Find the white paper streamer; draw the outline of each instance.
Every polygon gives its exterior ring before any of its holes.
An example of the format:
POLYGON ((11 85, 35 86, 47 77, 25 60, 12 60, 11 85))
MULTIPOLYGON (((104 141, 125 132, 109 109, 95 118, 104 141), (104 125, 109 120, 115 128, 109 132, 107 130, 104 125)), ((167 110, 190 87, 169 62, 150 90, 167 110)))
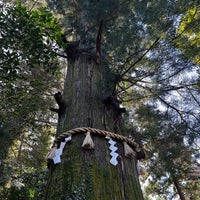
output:
POLYGON ((53 159, 54 164, 57 164, 61 162, 61 156, 63 152, 63 150, 65 146, 66 143, 72 140, 72 137, 71 136, 67 136, 69 137, 65 138, 65 142, 61 142, 60 145, 61 146, 57 149, 56 149, 54 158, 53 159))
POLYGON ((116 153, 117 148, 118 149, 115 145, 117 143, 110 138, 110 137, 106 136, 106 139, 109 139, 108 144, 109 142, 110 146, 109 148, 111 151, 110 155, 111 155, 110 163, 115 166, 118 164, 117 157, 118 157, 118 153, 116 153))
POLYGON ((69 137, 65 138, 66 143, 67 142, 72 140, 72 136, 67 136, 69 137))

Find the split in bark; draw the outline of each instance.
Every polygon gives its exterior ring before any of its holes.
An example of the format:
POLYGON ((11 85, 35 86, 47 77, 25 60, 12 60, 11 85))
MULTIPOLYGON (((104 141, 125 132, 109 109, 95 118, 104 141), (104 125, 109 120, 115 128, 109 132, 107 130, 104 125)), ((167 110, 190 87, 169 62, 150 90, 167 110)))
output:
POLYGON ((96 60, 97 64, 101 64, 101 44, 102 36, 103 24, 103 20, 101 20, 100 23, 98 32, 96 40, 96 60))

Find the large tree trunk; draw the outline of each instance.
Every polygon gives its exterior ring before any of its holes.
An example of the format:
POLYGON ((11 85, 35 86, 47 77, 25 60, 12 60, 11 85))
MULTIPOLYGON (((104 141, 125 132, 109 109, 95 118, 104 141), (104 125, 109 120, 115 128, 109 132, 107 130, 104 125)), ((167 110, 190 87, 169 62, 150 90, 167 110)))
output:
MULTIPOLYGON (((85 136, 82 134, 72 135, 72 142, 66 144, 62 157, 62 162, 59 164, 51 164, 49 168, 49 175, 45 197, 46 200, 51 200, 72 199, 76 200, 80 199, 91 200, 139 200, 143 199, 138 177, 135 158, 127 159, 123 153, 123 145, 121 142, 117 142, 119 157, 118 158, 118 165, 114 166, 110 164, 110 153, 108 141, 103 137, 96 135, 91 135, 95 145, 94 150, 86 150, 81 147, 85 136)), ((64 114, 60 115, 57 134, 58 135, 65 131, 80 127, 91 127, 112 132, 123 134, 123 130, 122 123, 120 126, 120 116, 118 111, 116 111, 115 106, 109 106, 104 103, 105 98, 112 94, 113 85, 106 84, 109 71, 104 64, 98 65, 92 60, 82 56, 78 58, 73 62, 69 63, 64 90, 64 99, 66 102, 66 109, 64 114)))

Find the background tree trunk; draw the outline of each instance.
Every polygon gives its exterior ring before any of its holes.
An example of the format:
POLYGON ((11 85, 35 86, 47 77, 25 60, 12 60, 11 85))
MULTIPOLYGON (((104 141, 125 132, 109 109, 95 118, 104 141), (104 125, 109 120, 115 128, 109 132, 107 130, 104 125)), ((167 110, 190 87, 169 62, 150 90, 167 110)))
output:
MULTIPOLYGON (((91 135, 95 145, 94 150, 86 150, 81 148, 85 136, 82 134, 72 135, 72 141, 66 144, 62 157, 62 162, 57 165, 50 164, 49 174, 45 198, 47 200, 73 199, 76 200, 80 199, 93 200, 139 200, 143 199, 136 167, 136 161, 134 158, 130 159, 124 157, 123 150, 123 144, 118 141, 116 145, 118 148, 117 152, 119 153, 118 161, 118 165, 114 166, 110 164, 110 154, 109 145, 106 139, 100 136, 91 135)), ((106 67, 106 64, 98 65, 92 60, 85 57, 79 57, 73 62, 69 63, 64 90, 64 99, 67 105, 64 114, 60 116, 58 124, 57 135, 63 132, 74 128, 83 127, 91 127, 109 131, 122 134, 123 130, 120 117, 117 112, 113 107, 106 106, 104 102, 105 98, 112 94, 113 85, 106 85, 106 81, 108 84, 109 71, 106 67)))
POLYGON ((176 189, 180 198, 180 200, 186 200, 184 193, 182 190, 178 181, 175 176, 174 178, 173 176, 173 182, 176 189))

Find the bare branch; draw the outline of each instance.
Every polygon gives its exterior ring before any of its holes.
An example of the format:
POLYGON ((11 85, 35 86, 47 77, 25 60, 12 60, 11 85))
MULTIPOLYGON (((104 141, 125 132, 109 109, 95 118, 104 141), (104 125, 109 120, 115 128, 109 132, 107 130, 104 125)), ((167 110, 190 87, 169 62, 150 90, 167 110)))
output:
POLYGON ((193 98, 195 102, 196 102, 199 107, 200 105, 200 103, 194 95, 191 90, 187 87, 188 90, 190 94, 193 98))
POLYGON ((142 56, 139 57, 132 65, 127 68, 129 69, 127 69, 119 76, 119 80, 121 80, 124 75, 128 73, 134 66, 142 60, 149 51, 153 49, 153 47, 157 44, 160 39, 160 37, 158 37, 153 43, 142 55, 142 56))
POLYGON ((183 117, 181 111, 166 101, 158 95, 157 98, 158 96, 159 100, 169 107, 177 112, 181 119, 186 125, 187 123, 183 117))
POLYGON ((172 85, 167 88, 165 88, 161 91, 166 92, 176 90, 181 90, 179 89, 187 88, 188 90, 188 87, 194 86, 198 84, 196 83, 192 83, 190 84, 182 85, 178 86, 172 85))

